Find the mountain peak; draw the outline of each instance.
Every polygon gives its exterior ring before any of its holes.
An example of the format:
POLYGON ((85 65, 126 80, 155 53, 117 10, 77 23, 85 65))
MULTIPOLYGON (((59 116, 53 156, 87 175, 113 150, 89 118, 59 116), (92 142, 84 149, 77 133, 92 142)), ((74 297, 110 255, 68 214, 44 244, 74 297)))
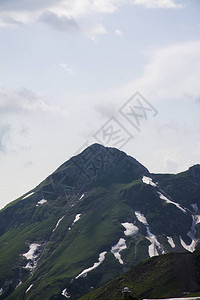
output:
POLYGON ((72 184, 74 188, 83 189, 88 186, 95 185, 98 181, 98 184, 108 184, 114 182, 119 182, 130 181, 141 178, 145 175, 149 173, 147 169, 135 159, 128 155, 124 152, 116 148, 106 147, 100 144, 95 143, 91 145, 84 150, 79 154, 73 157, 56 170, 52 175, 57 183, 56 177, 59 180, 65 178, 69 179, 68 183, 72 184))
MULTIPOLYGON (((91 287, 96 288, 103 285, 109 280, 119 275, 132 266, 150 257, 170 252, 192 252, 199 247, 200 197, 199 175, 200 165, 195 166, 177 176, 172 174, 150 174, 147 169, 135 159, 116 148, 106 147, 99 144, 93 144, 77 155, 68 160, 39 185, 7 206, 4 210, 0 211, 0 295, 1 299, 59 299, 66 297, 75 300, 91 291, 91 287)), ((142 275, 142 278, 151 278, 152 268, 141 269, 141 275, 147 270, 149 274, 142 275)), ((134 274, 137 278, 139 270, 134 274)))

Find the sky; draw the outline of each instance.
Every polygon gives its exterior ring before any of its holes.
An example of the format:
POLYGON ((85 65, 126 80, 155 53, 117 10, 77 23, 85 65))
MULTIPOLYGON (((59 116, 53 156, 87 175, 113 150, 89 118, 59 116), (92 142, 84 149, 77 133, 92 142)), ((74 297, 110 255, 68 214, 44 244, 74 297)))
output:
POLYGON ((98 142, 107 146, 116 147, 137 159, 153 173, 176 173, 186 170, 191 166, 200 162, 200 20, 200 0, 44 0, 0 0, 0 192, 0 208, 35 187, 63 163, 89 145, 98 142))

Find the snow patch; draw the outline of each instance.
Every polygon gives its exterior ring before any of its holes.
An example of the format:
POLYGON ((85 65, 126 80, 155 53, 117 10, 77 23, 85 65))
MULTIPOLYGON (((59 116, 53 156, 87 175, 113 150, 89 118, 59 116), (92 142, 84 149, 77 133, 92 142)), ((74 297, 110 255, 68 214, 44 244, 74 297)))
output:
POLYGON ((143 223, 145 226, 148 226, 147 220, 146 219, 142 213, 138 211, 135 211, 135 214, 139 222, 143 223))
POLYGON ((28 252, 22 255, 25 257, 26 257, 27 260, 35 260, 33 259, 37 258, 38 254, 35 254, 38 249, 41 245, 39 244, 34 243, 30 245, 29 248, 30 248, 28 252))
POLYGON ((121 238, 120 238, 117 244, 112 247, 111 249, 111 253, 113 253, 113 254, 119 262, 120 264, 124 264, 123 260, 121 258, 120 252, 123 250, 127 248, 125 239, 121 238))
POLYGON ((175 244, 172 238, 173 237, 168 237, 167 236, 168 242, 172 248, 175 248, 175 244))
POLYGON ((135 214, 139 222, 140 222, 145 225, 147 232, 146 240, 147 238, 151 243, 151 244, 148 248, 148 252, 150 257, 156 256, 159 255, 158 250, 160 250, 163 255, 165 252, 162 245, 158 242, 157 238, 154 234, 150 232, 149 225, 145 217, 141 212, 137 211, 135 211, 135 214))
POLYGON ((79 199, 80 200, 86 195, 84 194, 83 193, 79 199))
POLYGON ((37 206, 36 204, 37 207, 46 203, 47 203, 47 200, 43 199, 42 198, 39 202, 38 200, 37 206))
POLYGON ((82 214, 77 214, 75 217, 75 218, 72 224, 73 225, 80 219, 81 215, 82 214))
POLYGON ((33 286, 33 284, 31 284, 27 289, 25 293, 28 293, 29 291, 33 286))
POLYGON ((61 221, 62 221, 65 216, 62 216, 57 222, 55 228, 51 231, 54 232, 59 225, 61 221))
POLYGON ((150 185, 154 187, 157 187, 157 183, 156 185, 152 180, 152 178, 145 176, 144 175, 142 179, 143 183, 150 185))
POLYGON ((180 235, 180 240, 181 244, 183 247, 183 249, 184 247, 187 251, 192 252, 195 250, 196 243, 194 239, 190 245, 188 245, 186 244, 181 237, 180 235))
POLYGON ((70 231, 72 226, 80 219, 81 215, 82 214, 77 214, 75 217, 75 218, 71 226, 71 227, 68 228, 69 232, 70 231))
POLYGON ((166 253, 165 252, 162 247, 160 243, 158 241, 156 236, 150 232, 148 225, 146 228, 147 228, 147 235, 149 236, 145 237, 151 242, 151 245, 149 247, 149 256, 151 257, 160 255, 158 253, 158 249, 161 250, 162 254, 166 253))
POLYGON ((188 236, 191 240, 191 244, 189 245, 186 244, 181 237, 180 235, 180 240, 181 244, 186 250, 190 252, 194 252, 197 244, 199 241, 199 239, 196 239, 196 226, 195 228, 196 224, 195 216, 192 216, 193 221, 192 224, 191 229, 187 234, 188 236))
POLYGON ((22 255, 28 260, 30 260, 24 268, 26 269, 30 269, 32 271, 36 266, 36 260, 39 255, 40 254, 36 254, 36 253, 38 249, 41 245, 39 244, 34 243, 29 246, 29 248, 30 248, 28 252, 22 255))
POLYGON ((124 232, 125 235, 128 236, 132 236, 137 234, 139 230, 135 225, 131 223, 125 222, 126 223, 121 223, 121 224, 126 230, 124 232))
POLYGON ((22 198, 22 200, 23 200, 34 194, 34 192, 32 192, 22 198))
POLYGON ((86 277, 88 272, 89 272, 96 268, 105 260, 105 256, 107 252, 105 251, 99 254, 98 262, 95 262, 93 266, 87 269, 86 269, 77 276, 76 277, 77 280, 79 277, 86 277))
POLYGON ((22 281, 20 280, 15 289, 17 289, 22 283, 22 281))
POLYGON ((62 295, 67 298, 71 298, 69 294, 67 293, 67 289, 66 288, 62 291, 62 295))
POLYGON ((164 200, 166 203, 169 203, 174 205, 178 208, 185 213, 186 213, 186 210, 183 208, 177 203, 170 200, 162 194, 159 192, 158 192, 160 199, 164 200))
POLYGON ((3 293, 3 288, 0 288, 0 297, 3 293))

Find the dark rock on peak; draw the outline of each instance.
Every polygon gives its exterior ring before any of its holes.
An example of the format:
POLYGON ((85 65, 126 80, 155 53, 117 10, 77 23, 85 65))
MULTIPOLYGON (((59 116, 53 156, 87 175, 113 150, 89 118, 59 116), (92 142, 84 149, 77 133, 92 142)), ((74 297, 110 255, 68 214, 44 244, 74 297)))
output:
POLYGON ((197 179, 195 180, 200 180, 200 164, 197 164, 189 168, 189 172, 192 178, 197 179))
POLYGON ((133 180, 138 179, 145 175, 149 174, 148 170, 141 164, 135 159, 129 156, 125 153, 115 148, 108 147, 98 144, 93 144, 87 148, 79 154, 73 157, 56 170, 51 176, 56 184, 60 183, 64 183, 72 186, 77 189, 86 189, 92 185, 107 185, 111 183, 125 182, 129 182, 133 180))

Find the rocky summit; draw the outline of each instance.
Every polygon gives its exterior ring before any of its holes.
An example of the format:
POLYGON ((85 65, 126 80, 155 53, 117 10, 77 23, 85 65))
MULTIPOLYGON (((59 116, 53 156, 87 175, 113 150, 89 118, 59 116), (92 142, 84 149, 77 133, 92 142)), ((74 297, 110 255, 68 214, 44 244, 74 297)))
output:
POLYGON ((57 299, 78 299, 125 272, 131 267, 152 257, 166 254, 171 252, 182 253, 191 253, 199 249, 200 225, 200 165, 196 165, 184 172, 177 174, 152 174, 135 159, 114 148, 108 148, 98 144, 93 144, 78 155, 73 157, 62 165, 35 188, 9 204, 0 211, 0 299, 11 299, 15 300, 30 299, 38 300, 57 299))

